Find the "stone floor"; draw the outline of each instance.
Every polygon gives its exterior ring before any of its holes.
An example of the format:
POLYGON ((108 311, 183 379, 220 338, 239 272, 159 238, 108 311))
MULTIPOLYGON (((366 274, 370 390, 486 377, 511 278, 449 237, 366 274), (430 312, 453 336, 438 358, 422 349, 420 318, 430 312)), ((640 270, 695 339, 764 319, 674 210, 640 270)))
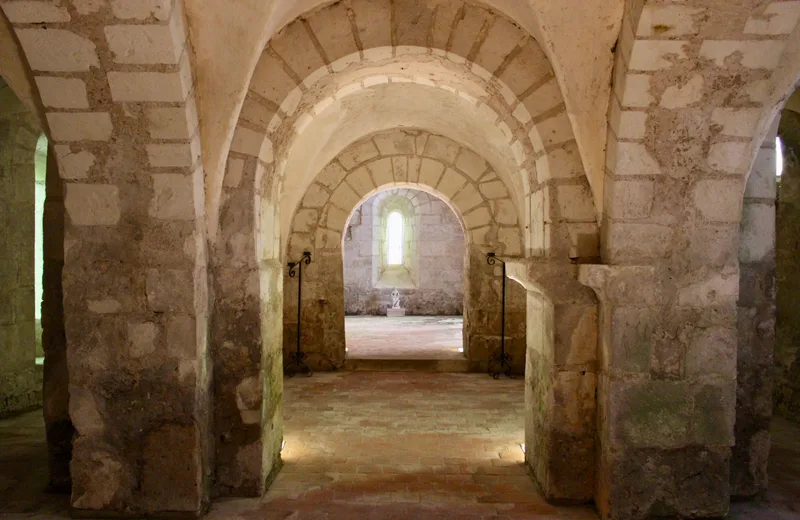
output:
POLYGON ((345 323, 347 357, 353 359, 464 359, 464 354, 458 351, 462 346, 463 317, 458 316, 409 316, 401 318, 388 318, 384 316, 346 316, 345 323))
MULTIPOLYGON (((212 520, 309 519, 596 519, 595 513, 588 507, 554 507, 544 502, 524 470, 520 443, 523 437, 523 380, 494 380, 483 374, 351 373, 317 373, 311 378, 294 378, 286 381, 284 467, 267 495, 261 499, 216 500, 208 517, 212 520)), ((0 421, 0 520, 68 518, 66 497, 41 493, 46 481, 44 434, 40 411, 0 421)), ((787 520, 800 518, 800 426, 775 419, 771 464, 772 486, 764 501, 734 504, 730 518, 738 520, 787 520)))

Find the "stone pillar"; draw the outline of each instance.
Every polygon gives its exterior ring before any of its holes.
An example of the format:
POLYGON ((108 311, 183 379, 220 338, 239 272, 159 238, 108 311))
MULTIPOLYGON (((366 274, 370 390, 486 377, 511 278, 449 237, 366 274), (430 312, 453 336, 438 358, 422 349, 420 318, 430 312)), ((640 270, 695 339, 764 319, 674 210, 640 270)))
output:
POLYGON ((604 266, 582 265, 580 269, 580 281, 593 288, 600 299, 600 339, 598 375, 598 465, 596 502, 604 518, 646 518, 652 516, 725 516, 728 507, 730 447, 733 443, 736 360, 736 290, 739 275, 736 269, 704 273, 691 282, 676 283, 674 271, 666 267, 646 266, 604 266))
POLYGON ((280 467, 280 448, 282 440, 282 360, 281 356, 283 319, 282 263, 278 260, 276 208, 270 195, 254 204, 258 191, 259 179, 272 167, 258 161, 256 157, 237 154, 229 160, 220 219, 220 243, 214 253, 212 335, 214 375, 215 496, 261 496, 280 467))
POLYGON ((43 222, 43 254, 44 260, 42 314, 42 339, 44 352, 43 411, 46 428, 50 477, 49 485, 52 490, 69 491, 71 484, 69 463, 71 459, 74 430, 69 414, 69 399, 66 336, 65 338, 62 280, 62 273, 64 261, 64 216, 63 183, 58 174, 58 167, 53 149, 49 146, 47 160, 46 193, 43 222))
POLYGON ((780 120, 779 134, 783 142, 784 168, 780 181, 777 210, 777 321, 775 357, 777 368, 775 394, 775 408, 777 413, 793 421, 800 422, 800 324, 797 318, 800 307, 800 300, 797 296, 800 283, 800 114, 785 109, 780 120))
POLYGON ((767 466, 770 444, 769 428, 772 410, 775 334, 775 207, 776 187, 775 128, 766 137, 758 153, 745 189, 739 241, 739 296, 737 306, 738 319, 737 392, 735 439, 731 461, 731 495, 738 497, 751 497, 767 489, 767 466))
POLYGON ((527 290, 527 347, 525 377, 526 429, 526 461, 548 501, 560 503, 583 503, 592 501, 595 486, 596 382, 597 322, 597 301, 592 291, 577 281, 578 266, 533 260, 526 263, 514 263, 509 266, 509 275, 524 285, 527 290))
POLYGON ((206 350, 208 292, 203 174, 185 17, 180 0, 154 2, 79 2, 60 6, 38 1, 18 10, 13 2, 0 3, 12 24, 33 73, 45 109, 50 138, 64 184, 65 221, 63 298, 70 394, 69 411, 76 431, 71 464, 73 511, 78 515, 197 515, 204 512, 208 499, 210 369, 206 350))

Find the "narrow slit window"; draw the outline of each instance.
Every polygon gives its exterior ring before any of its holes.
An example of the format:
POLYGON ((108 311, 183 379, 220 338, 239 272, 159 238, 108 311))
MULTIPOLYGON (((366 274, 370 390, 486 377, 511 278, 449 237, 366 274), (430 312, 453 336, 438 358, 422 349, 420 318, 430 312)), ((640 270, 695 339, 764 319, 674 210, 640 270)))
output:
POLYGON ((387 265, 403 265, 404 221, 402 214, 398 212, 393 212, 388 216, 387 225, 387 265))

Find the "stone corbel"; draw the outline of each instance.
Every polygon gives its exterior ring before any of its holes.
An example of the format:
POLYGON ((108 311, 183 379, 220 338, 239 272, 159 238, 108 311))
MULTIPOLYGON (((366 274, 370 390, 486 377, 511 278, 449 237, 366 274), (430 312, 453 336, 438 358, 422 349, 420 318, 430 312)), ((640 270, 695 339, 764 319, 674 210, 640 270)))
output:
POLYGON ((507 273, 509 277, 517 281, 530 291, 543 296, 553 304, 565 304, 569 303, 582 304, 591 304, 596 303, 596 298, 586 286, 579 281, 580 266, 576 264, 537 259, 510 259, 504 259, 507 263, 507 273))
POLYGON ((668 269, 651 266, 627 266, 592 264, 579 265, 577 278, 580 284, 592 288, 602 304, 620 304, 636 306, 653 306, 665 304, 671 296, 671 287, 674 287, 674 280, 668 269))

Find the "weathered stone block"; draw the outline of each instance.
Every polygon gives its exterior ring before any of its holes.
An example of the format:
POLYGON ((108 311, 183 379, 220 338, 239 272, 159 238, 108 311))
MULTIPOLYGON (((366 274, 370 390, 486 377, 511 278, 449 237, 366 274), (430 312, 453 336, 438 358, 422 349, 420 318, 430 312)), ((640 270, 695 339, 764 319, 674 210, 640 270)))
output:
POLYGON ((35 80, 44 105, 48 107, 72 109, 88 109, 89 107, 85 83, 83 80, 76 78, 63 78, 47 76, 37 76, 35 80))
POLYGON ((1 6, 8 19, 11 23, 27 24, 44 23, 56 23, 69 22, 71 18, 66 8, 46 2, 23 0, 7 2, 1 6))
POLYGON ((70 31, 62 29, 24 28, 15 30, 30 66, 35 71, 70 72, 85 72, 100 65, 95 44, 89 40, 70 31))
POLYGON ((191 85, 186 83, 185 79, 180 72, 128 72, 110 71, 107 76, 113 100, 117 102, 183 102, 187 98, 191 85))
POLYGON ((83 226, 116 225, 120 218, 119 195, 118 187, 114 186, 95 184, 83 184, 71 183, 66 186, 65 207, 67 214, 74 225, 83 226))
POLYGON ((176 174, 154 174, 153 179, 153 195, 150 202, 149 213, 152 218, 167 220, 191 220, 195 218, 194 184, 191 176, 176 174))
MULTIPOLYGON (((178 24, 174 22, 168 25, 109 25, 104 28, 105 36, 116 63, 145 64, 177 64, 183 51, 183 42, 185 38, 178 24)), ((178 16, 172 20, 178 20, 178 16)))
POLYGON ((192 271, 184 269, 148 269, 146 283, 147 298, 149 309, 156 312, 194 312, 194 280, 192 271))
POLYGON ((108 141, 111 137, 113 126, 109 112, 89 112, 77 113, 51 112, 46 115, 51 131, 51 138, 56 142, 84 141, 108 141))
POLYGON ((145 435, 142 453, 141 488, 148 510, 155 512, 200 512, 203 506, 201 489, 203 480, 200 462, 200 444, 199 433, 194 425, 165 424, 150 431, 145 435))
POLYGON ((118 508, 120 503, 129 503, 137 483, 136 478, 129 463, 112 448, 96 437, 80 436, 73 443, 73 455, 71 467, 72 489, 72 507, 80 511, 112 511, 118 508))

